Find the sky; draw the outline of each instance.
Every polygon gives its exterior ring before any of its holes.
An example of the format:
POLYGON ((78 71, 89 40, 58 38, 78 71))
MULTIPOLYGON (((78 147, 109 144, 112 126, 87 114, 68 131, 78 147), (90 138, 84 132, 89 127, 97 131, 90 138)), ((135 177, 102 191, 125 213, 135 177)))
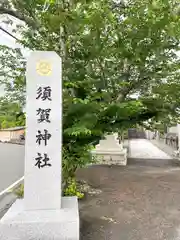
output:
MULTIPOLYGON (((4 31, 0 30, 0 45, 6 45, 10 47, 14 47, 13 48, 16 46, 15 41, 11 37, 4 33, 2 32, 4 31)), ((1 84, 0 87, 0 96, 2 96, 4 92, 3 90, 3 86, 1 84)))
MULTIPOLYGON (((23 47, 19 44, 15 42, 17 41, 12 37, 7 34, 1 30, 0 31, 0 45, 7 45, 8 47, 15 48, 21 48, 24 50, 22 51, 25 56, 28 56, 28 51, 22 48, 23 47)), ((16 35, 16 37, 19 38, 19 36, 17 37, 17 34, 13 33, 12 30, 14 26, 10 26, 5 23, 2 22, 4 19, 0 18, 1 21, 0 22, 0 26, 4 28, 6 30, 14 35, 16 35)), ((3 96, 4 92, 4 88, 1 84, 0 86, 0 96, 3 96)), ((13 18, 12 19, 15 25, 16 24, 21 22, 16 20, 18 19, 13 18)))
MULTIPOLYGON (((0 45, 6 45, 13 48, 17 47, 17 44, 15 43, 15 39, 12 38, 12 37, 5 33, 1 30, 0 31, 0 45)), ((7 24, 1 22, 1 27, 2 27, 6 30, 10 31, 11 33, 11 29, 7 26, 7 24)), ((2 96, 4 92, 4 89, 1 83, 0 88, 0 96, 2 96)))

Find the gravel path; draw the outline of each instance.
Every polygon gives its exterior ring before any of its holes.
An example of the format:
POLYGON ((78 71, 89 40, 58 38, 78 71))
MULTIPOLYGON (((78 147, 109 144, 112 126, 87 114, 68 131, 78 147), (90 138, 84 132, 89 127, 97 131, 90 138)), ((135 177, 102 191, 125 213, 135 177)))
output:
POLYGON ((88 195, 84 200, 80 201, 81 225, 81 240, 180 240, 180 193, 179 189, 180 177, 180 167, 153 167, 131 166, 124 167, 116 166, 111 167, 105 166, 96 166, 85 169, 81 169, 77 174, 79 179, 87 181, 91 186, 99 191, 99 194, 93 195, 88 195))

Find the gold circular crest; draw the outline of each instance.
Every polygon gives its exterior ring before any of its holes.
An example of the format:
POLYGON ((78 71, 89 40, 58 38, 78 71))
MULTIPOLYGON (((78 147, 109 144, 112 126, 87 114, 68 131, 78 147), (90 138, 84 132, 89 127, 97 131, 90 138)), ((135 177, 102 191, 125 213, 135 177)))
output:
POLYGON ((42 60, 40 61, 36 64, 36 70, 39 75, 46 76, 50 75, 52 71, 52 68, 51 63, 47 62, 49 61, 42 60))

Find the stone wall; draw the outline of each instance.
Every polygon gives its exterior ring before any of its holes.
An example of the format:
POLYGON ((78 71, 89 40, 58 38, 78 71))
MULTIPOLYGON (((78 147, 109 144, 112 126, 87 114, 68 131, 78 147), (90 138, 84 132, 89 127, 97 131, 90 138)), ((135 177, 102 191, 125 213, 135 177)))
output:
POLYGON ((5 129, 0 130, 0 141, 3 142, 13 142, 17 141, 17 143, 20 139, 20 136, 24 134, 25 130, 26 129, 21 128, 23 129, 10 128, 12 129, 5 129))

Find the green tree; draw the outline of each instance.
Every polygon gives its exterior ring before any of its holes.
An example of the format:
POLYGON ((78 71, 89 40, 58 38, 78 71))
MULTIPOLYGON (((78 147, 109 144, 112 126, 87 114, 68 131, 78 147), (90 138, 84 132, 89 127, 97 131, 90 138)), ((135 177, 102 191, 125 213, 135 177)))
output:
POLYGON ((0 101, 0 127, 1 129, 18 126, 24 126, 25 124, 25 117, 23 111, 22 113, 21 105, 15 102, 11 102, 4 98, 1 98, 0 101))
MULTIPOLYGON (((59 1, 29 0, 24 1, 18 0, 9 1, 0 4, 0 13, 10 15, 21 20, 25 27, 18 25, 15 30, 21 34, 21 44, 29 50, 42 50, 55 51, 62 57, 63 63, 63 122, 64 176, 74 176, 76 168, 84 165, 90 158, 88 151, 92 145, 97 144, 105 133, 127 129, 127 128, 136 124, 141 124, 150 119, 154 121, 165 118, 169 115, 177 116, 180 102, 179 95, 180 91, 179 72, 179 60, 178 55, 180 34, 179 1, 171 0, 136 0, 123 2, 103 0, 90 1, 66 0, 59 1), (177 89, 174 95, 175 88, 177 89)), ((9 97, 24 104, 25 89, 24 66, 25 61, 19 49, 10 49, 1 45, 1 72, 3 76, 2 82, 6 85, 9 97)))

